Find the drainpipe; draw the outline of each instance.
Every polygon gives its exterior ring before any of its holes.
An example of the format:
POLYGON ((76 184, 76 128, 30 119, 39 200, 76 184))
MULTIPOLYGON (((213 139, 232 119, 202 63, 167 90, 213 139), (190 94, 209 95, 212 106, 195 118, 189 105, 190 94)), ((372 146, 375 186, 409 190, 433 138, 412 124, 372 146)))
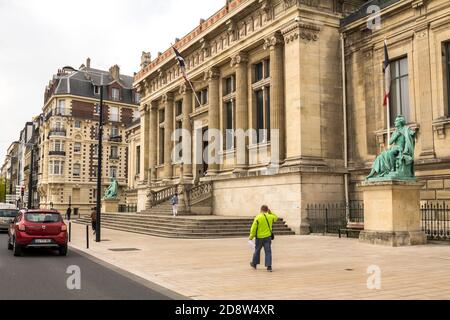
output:
POLYGON ((344 175, 345 200, 346 202, 346 212, 347 220, 349 223, 349 174, 347 173, 348 167, 348 139, 347 116, 347 96, 346 89, 347 91, 346 81, 346 77, 345 54, 345 48, 344 35, 341 31, 340 37, 341 47, 341 56, 342 62, 341 60, 342 70, 342 81, 343 113, 343 117, 344 139, 344 165, 346 172, 344 175))

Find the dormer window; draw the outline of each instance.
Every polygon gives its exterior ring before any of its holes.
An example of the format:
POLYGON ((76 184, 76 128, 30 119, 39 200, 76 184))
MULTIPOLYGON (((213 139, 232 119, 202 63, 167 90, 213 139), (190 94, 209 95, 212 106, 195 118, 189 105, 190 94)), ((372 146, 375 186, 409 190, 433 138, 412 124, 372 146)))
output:
POLYGON ((117 101, 121 100, 120 99, 120 90, 116 88, 113 88, 112 91, 112 100, 117 101))
POLYGON ((94 94, 96 95, 100 95, 100 86, 94 86, 94 94))

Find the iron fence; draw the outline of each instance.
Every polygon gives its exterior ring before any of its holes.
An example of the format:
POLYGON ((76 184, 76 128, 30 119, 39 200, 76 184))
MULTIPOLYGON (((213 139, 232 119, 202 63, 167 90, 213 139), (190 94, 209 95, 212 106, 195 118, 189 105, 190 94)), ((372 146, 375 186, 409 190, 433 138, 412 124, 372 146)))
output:
POLYGON ((450 241, 450 206, 444 202, 442 203, 426 203, 421 205, 421 209, 422 229, 426 234, 429 240, 450 241))
POLYGON ((347 204, 343 203, 311 204, 306 207, 311 233, 334 234, 338 234, 340 229, 346 228, 349 223, 357 223, 364 224, 364 206, 362 201, 353 201, 347 204))
POLYGON ((133 213, 137 212, 137 204, 125 204, 127 205, 121 204, 123 205, 119 205, 119 212, 122 213, 133 213))

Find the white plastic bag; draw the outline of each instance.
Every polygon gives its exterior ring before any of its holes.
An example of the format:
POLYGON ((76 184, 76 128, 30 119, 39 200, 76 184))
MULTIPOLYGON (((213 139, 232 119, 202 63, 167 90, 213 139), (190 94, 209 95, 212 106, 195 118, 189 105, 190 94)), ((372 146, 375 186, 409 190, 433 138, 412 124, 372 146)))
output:
POLYGON ((249 245, 251 249, 255 250, 255 241, 253 240, 249 240, 248 242, 248 246, 249 245))

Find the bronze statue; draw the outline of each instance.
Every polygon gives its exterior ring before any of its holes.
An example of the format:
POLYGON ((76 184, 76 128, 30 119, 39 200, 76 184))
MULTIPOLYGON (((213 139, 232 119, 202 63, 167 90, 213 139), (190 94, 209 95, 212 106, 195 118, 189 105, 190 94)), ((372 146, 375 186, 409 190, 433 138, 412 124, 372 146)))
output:
POLYGON ((396 129, 389 142, 391 148, 381 153, 376 159, 373 164, 372 169, 366 180, 390 180, 394 179, 399 180, 410 180, 415 178, 414 163, 415 131, 406 126, 406 121, 403 115, 399 115, 395 121, 395 125, 396 129))

